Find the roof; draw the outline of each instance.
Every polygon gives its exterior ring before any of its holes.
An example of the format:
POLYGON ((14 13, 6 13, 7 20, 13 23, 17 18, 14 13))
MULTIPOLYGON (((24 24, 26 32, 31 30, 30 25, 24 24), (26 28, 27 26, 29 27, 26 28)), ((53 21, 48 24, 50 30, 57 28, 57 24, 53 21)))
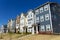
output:
POLYGON ((55 2, 47 2, 43 4, 34 9, 35 10, 36 10, 46 5, 47 4, 53 4, 51 3, 58 4, 55 2))
POLYGON ((27 12, 27 16, 28 14, 28 12, 32 11, 34 14, 34 10, 33 9, 29 9, 27 12))

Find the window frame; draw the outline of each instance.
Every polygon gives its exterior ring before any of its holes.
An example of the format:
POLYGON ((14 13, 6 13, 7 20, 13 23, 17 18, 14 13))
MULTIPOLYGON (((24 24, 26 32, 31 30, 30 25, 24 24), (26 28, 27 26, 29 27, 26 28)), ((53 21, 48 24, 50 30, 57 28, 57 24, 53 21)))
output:
POLYGON ((40 9, 40 13, 42 13, 44 11, 42 6, 40 9))
POLYGON ((45 19, 46 21, 50 19, 50 18, 49 14, 45 14, 45 19), (48 19, 47 20, 47 18, 48 18, 48 19))
POLYGON ((36 17, 36 22, 39 22, 39 16, 36 17))
POLYGON ((46 26, 46 31, 52 31, 51 30, 51 26, 52 25, 48 24, 46 26), (49 29, 50 30, 48 30, 48 29, 49 29))
POLYGON ((44 16, 42 16, 44 15, 40 16, 40 22, 43 22, 44 20, 44 16))
POLYGON ((44 7, 44 11, 50 10, 49 9, 49 5, 45 5, 44 7))
POLYGON ((45 26, 43 25, 41 25, 40 31, 45 31, 45 26))
POLYGON ((36 11, 35 9, 35 14, 39 14, 39 9, 37 9, 36 11))

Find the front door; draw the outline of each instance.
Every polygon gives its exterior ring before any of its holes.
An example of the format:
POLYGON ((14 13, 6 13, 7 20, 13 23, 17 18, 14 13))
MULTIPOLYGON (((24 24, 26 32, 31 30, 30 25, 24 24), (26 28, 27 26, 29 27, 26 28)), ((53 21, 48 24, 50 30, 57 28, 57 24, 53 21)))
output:
POLYGON ((36 27, 34 27, 34 33, 36 33, 36 27))

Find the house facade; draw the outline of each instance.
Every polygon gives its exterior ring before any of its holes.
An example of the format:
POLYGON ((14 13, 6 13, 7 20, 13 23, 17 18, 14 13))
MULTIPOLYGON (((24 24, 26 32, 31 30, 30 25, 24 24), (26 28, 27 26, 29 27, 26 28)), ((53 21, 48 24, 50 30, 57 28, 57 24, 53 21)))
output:
POLYGON ((27 33, 27 26, 28 28, 27 23, 27 13, 25 16, 25 20, 23 30, 24 33, 27 33))
POLYGON ((15 29, 16 28, 16 31, 18 31, 22 33, 24 32, 31 32, 32 34, 35 34, 35 33, 38 34, 41 33, 41 34, 44 34, 47 33, 47 34, 57 34, 57 33, 60 33, 60 4, 57 3, 53 3, 53 2, 48 2, 34 9, 34 10, 31 9, 27 12, 27 15, 24 14, 24 13, 21 13, 21 15, 20 16, 17 16, 16 21, 12 19, 8 21, 8 28, 9 30, 8 31, 14 31, 15 29), (15 27, 16 26, 16 27, 15 27))
POLYGON ((33 10, 29 10, 27 13, 27 32, 32 32, 32 26, 34 23, 34 15, 33 10))
POLYGON ((20 18, 20 32, 23 33, 24 32, 25 22, 25 18, 26 18, 24 13, 21 13, 20 18))
POLYGON ((16 23, 14 19, 12 19, 8 21, 8 31, 11 32, 15 32, 15 29, 16 23))
POLYGON ((31 33, 35 33, 36 30, 36 33, 46 33, 50 34, 55 33, 60 33, 60 29, 59 31, 60 27, 59 24, 60 24, 59 20, 60 20, 59 16, 60 18, 59 14, 60 12, 56 10, 59 10, 60 6, 56 3, 48 2, 44 4, 39 7, 38 7, 34 10, 35 14, 35 20, 36 18, 35 23, 36 27, 37 25, 36 29, 31 33))
POLYGON ((18 33, 20 29, 20 17, 21 16, 17 15, 16 22, 16 33, 18 33))
POLYGON ((8 20, 7 29, 8 27, 8 32, 10 32, 10 28, 11 22, 12 21, 8 20))
POLYGON ((2 25, 2 31, 3 33, 7 33, 8 31, 7 25, 2 25))

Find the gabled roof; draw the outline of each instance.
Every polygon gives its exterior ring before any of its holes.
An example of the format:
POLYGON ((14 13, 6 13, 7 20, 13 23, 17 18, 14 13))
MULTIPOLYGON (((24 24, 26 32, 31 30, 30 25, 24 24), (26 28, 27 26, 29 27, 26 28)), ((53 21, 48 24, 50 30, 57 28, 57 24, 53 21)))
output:
POLYGON ((30 9, 27 11, 27 16, 28 14, 28 12, 32 11, 34 14, 34 10, 30 9))

